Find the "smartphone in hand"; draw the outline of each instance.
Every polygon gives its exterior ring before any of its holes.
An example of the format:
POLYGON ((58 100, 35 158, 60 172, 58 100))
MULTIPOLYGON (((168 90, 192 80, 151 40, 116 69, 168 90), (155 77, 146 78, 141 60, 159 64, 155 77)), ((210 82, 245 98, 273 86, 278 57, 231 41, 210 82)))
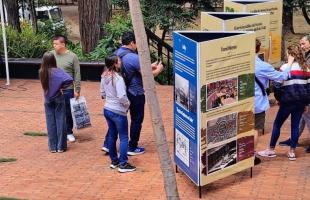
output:
POLYGON ((161 58, 158 58, 157 61, 157 65, 161 64, 162 62, 161 58))

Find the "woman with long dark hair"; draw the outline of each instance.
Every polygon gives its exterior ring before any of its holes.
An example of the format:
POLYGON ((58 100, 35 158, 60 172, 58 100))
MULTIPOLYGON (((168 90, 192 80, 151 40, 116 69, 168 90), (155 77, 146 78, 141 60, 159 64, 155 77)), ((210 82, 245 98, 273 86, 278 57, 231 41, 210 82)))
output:
POLYGON ((121 61, 119 57, 115 55, 111 55, 106 58, 105 61, 106 70, 103 73, 101 77, 101 93, 102 97, 106 99, 104 108, 103 112, 107 122, 109 128, 107 135, 107 139, 109 154, 111 161, 110 167, 114 169, 118 167, 118 171, 122 173, 134 171, 137 168, 128 163, 128 158, 127 154, 128 148, 128 125, 127 112, 129 108, 130 103, 127 97, 125 83, 123 77, 118 73, 121 68, 121 61), (118 156, 116 146, 116 142, 119 134, 120 141, 120 145, 119 149, 120 153, 119 158, 118 156))
MULTIPOLYGON (((290 149, 287 155, 290 160, 296 160, 295 151, 298 142, 299 132, 299 123, 303 113, 306 105, 309 104, 309 93, 307 89, 307 85, 310 79, 310 70, 302 51, 299 45, 292 45, 287 48, 287 55, 294 57, 294 61, 291 68, 290 72, 290 76, 287 80, 282 83, 282 89, 279 109, 273 125, 273 128, 269 148, 263 151, 258 152, 258 155, 265 157, 276 157, 275 148, 278 139, 280 135, 280 130, 283 124, 287 118, 291 115, 291 140, 290 149)), ((287 69, 288 65, 286 63, 279 69, 283 71, 287 69)))
POLYGON ((39 71, 39 76, 44 93, 44 97, 45 99, 44 103, 46 119, 47 128, 48 136, 48 146, 51 153, 59 152, 60 153, 66 151, 67 147, 67 141, 65 131, 66 124, 65 121, 65 104, 64 97, 62 93, 62 89, 72 84, 73 80, 70 76, 61 69, 57 68, 55 56, 50 52, 47 52, 43 55, 41 67, 39 71))

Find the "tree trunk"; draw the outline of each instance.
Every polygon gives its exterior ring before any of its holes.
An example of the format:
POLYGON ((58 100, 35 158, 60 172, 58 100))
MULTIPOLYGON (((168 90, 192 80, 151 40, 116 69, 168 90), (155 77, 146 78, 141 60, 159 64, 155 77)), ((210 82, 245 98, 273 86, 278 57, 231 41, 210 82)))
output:
POLYGON ((166 138, 166 136, 162 119, 158 100, 156 94, 154 78, 151 71, 151 67, 150 52, 148 46, 142 14, 140 6, 140 2, 136 0, 128 0, 130 9, 131 16, 137 44, 138 49, 143 82, 144 87, 151 116, 154 135, 156 141, 158 154, 159 156, 161 169, 163 174, 166 194, 166 199, 179 199, 179 197, 173 164, 172 163, 169 152, 169 147, 166 138))
POLYGON ((282 18, 283 26, 284 29, 291 32, 292 33, 294 33, 293 22, 293 7, 285 6, 283 8, 283 14, 282 18))
POLYGON ((305 19, 310 26, 310 8, 307 8, 310 6, 306 5, 303 7, 302 8, 302 12, 305 19))
POLYGON ((103 24, 104 24, 109 21, 110 17, 110 0, 78 0, 78 4, 79 20, 80 30, 82 49, 84 53, 88 53, 92 51, 96 46, 97 45, 99 40, 103 37, 103 27, 102 29, 103 24))
POLYGON ((11 27, 15 29, 19 32, 21 32, 19 17, 19 11, 18 0, 4 0, 4 4, 6 8, 7 12, 7 19, 8 23, 11 27))
POLYGON ((293 22, 293 8, 289 6, 284 6, 283 9, 282 24, 283 22, 282 31, 282 35, 281 52, 281 60, 285 60, 286 58, 286 48, 285 43, 287 34, 292 33, 294 33, 293 22))
POLYGON ((34 0, 27 0, 28 6, 29 4, 30 13, 32 24, 33 31, 36 33, 38 29, 37 28, 37 22, 36 13, 35 9, 34 0))

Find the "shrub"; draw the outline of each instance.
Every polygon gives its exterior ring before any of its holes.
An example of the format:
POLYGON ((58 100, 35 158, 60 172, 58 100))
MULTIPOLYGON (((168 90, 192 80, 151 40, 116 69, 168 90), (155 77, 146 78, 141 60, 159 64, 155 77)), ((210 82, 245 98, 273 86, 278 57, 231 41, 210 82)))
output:
MULTIPOLYGON (((32 29, 30 25, 26 23, 22 23, 21 28, 21 33, 19 33, 15 30, 13 29, 9 26, 6 27, 7 43, 8 51, 8 56, 14 58, 38 58, 42 57, 43 53, 48 50, 52 48, 52 46, 50 40, 47 36, 46 34, 40 33, 35 34, 32 29)), ((0 52, 2 55, 4 54, 3 49, 4 48, 0 48, 0 52)), ((3 44, 3 40, 1 36, 0 39, 0 44, 3 44)))
POLYGON ((38 21, 38 33, 44 34, 48 37, 50 38, 57 34, 62 34, 60 35, 68 36, 68 33, 69 31, 65 25, 61 23, 53 23, 53 22, 49 20, 45 20, 43 21, 38 21))

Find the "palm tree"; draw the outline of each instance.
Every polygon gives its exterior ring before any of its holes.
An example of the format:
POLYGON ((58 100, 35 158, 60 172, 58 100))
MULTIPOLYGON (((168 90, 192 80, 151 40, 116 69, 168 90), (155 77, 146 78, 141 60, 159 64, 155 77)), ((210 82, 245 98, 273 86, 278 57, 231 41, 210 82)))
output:
POLYGON ((160 164, 164 179, 166 194, 167 199, 179 199, 179 196, 177 186, 176 179, 173 166, 169 152, 169 147, 167 141, 158 100, 156 95, 155 84, 152 72, 150 66, 151 66, 150 53, 148 46, 142 14, 139 0, 128 0, 134 30, 136 38, 140 38, 136 40, 138 49, 144 88, 146 92, 146 96, 152 119, 152 123, 154 135, 156 140, 158 155, 159 153, 160 164))

